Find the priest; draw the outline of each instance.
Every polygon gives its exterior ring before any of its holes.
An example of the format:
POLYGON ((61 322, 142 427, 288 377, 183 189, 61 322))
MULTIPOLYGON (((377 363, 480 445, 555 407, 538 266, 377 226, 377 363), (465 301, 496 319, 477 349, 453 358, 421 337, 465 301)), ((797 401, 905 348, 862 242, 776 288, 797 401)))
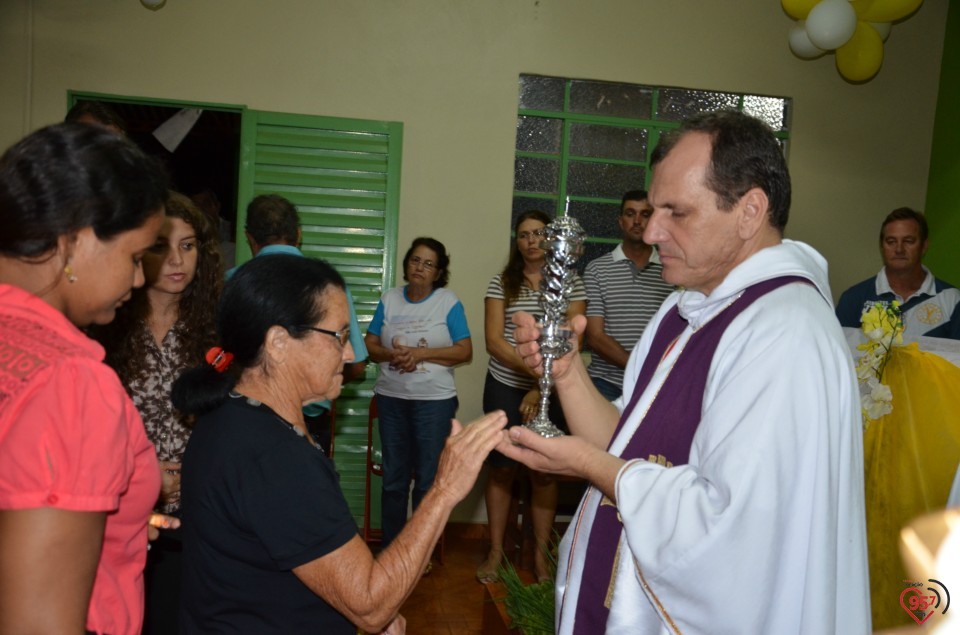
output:
MULTIPOLYGON (((736 112, 700 115, 660 141, 652 157, 653 175, 648 199, 654 208, 643 241, 658 246, 665 281, 680 288, 667 299, 630 355, 620 399, 609 403, 597 392, 576 352, 553 362, 556 386, 572 435, 547 440, 524 428, 512 428, 498 449, 536 470, 584 477, 591 484, 561 545, 557 584, 557 632, 561 635, 607 633, 790 633, 870 633, 864 506, 862 442, 858 389, 848 348, 833 312, 825 259, 809 246, 782 238, 790 206, 790 179, 777 139, 765 123, 736 112)), ((539 368, 538 331, 531 315, 517 317, 517 350, 531 368, 539 368)), ((578 337, 586 325, 582 316, 571 323, 578 337)))

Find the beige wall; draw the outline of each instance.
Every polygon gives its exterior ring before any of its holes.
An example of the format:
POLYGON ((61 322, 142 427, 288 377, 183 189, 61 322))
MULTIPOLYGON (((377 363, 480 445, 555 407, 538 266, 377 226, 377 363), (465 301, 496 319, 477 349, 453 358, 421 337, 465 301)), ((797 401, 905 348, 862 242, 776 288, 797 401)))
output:
POLYGON ((0 16, 0 143, 4 148, 31 129, 63 118, 67 89, 245 105, 259 109, 404 122, 400 241, 404 247, 415 236, 427 232, 446 242, 452 253, 452 288, 462 297, 475 338, 475 362, 457 372, 463 418, 478 414, 484 371, 482 295, 489 277, 503 264, 509 230, 518 73, 529 73, 788 96, 794 99, 790 164, 794 182, 794 206, 788 236, 812 243, 830 260, 834 295, 880 268, 875 236, 881 216, 898 205, 923 208, 948 0, 926 0, 915 15, 892 30, 881 74, 865 85, 848 85, 836 72, 832 55, 815 61, 798 61, 787 49, 786 34, 792 23, 775 0, 706 1, 602 0, 460 0, 167 0, 167 7, 152 13, 133 0, 2 0, 0 16))

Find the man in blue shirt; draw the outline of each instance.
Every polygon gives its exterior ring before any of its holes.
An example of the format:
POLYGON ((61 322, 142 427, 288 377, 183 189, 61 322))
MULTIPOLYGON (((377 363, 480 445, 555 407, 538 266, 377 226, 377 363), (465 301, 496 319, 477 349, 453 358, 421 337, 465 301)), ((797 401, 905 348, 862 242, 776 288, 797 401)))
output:
POLYGON ((859 328, 863 311, 877 301, 886 302, 899 301, 905 328, 904 334, 912 337, 925 336, 960 339, 960 291, 950 284, 935 277, 921 262, 928 245, 928 228, 924 215, 910 208, 904 207, 893 211, 884 220, 880 234, 880 249, 884 265, 878 274, 851 287, 842 294, 835 311, 842 325, 859 328))
MULTIPOLYGON (((300 220, 295 206, 284 197, 274 194, 266 194, 255 197, 248 206, 245 228, 245 235, 254 257, 276 254, 288 254, 304 256, 299 247, 301 240, 300 220)), ((350 316, 350 343, 354 350, 355 362, 345 366, 343 373, 343 384, 363 377, 368 353, 354 307, 354 301, 349 289, 345 289, 350 316)), ((303 408, 308 427, 317 440, 328 454, 330 450, 330 427, 328 418, 331 402, 326 400, 309 404, 303 408)), ((225 273, 228 280, 238 267, 234 267, 225 273)))

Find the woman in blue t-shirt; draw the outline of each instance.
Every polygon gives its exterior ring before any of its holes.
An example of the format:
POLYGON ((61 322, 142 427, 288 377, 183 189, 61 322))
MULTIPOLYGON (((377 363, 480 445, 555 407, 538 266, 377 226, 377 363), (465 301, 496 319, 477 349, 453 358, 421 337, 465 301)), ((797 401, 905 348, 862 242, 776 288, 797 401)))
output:
POLYGON ((382 510, 383 546, 389 545, 406 523, 410 483, 414 482, 412 505, 415 510, 433 482, 440 454, 458 406, 453 367, 472 360, 472 343, 463 307, 456 295, 446 288, 449 278, 449 257, 443 244, 433 238, 419 237, 414 240, 403 260, 404 279, 408 284, 388 290, 381 299, 365 338, 370 359, 380 364, 380 374, 375 386, 379 416, 379 427, 383 453, 382 510))

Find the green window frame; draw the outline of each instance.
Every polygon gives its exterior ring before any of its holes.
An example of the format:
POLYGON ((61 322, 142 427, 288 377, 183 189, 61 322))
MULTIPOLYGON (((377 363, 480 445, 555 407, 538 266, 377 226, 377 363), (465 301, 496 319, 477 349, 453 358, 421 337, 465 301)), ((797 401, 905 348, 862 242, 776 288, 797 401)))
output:
POLYGON ((790 138, 789 125, 792 103, 790 98, 534 75, 522 73, 519 78, 519 102, 515 156, 515 176, 513 198, 513 219, 524 210, 536 208, 558 215, 564 213, 569 196, 569 214, 578 220, 588 234, 584 255, 578 264, 581 271, 590 260, 609 251, 622 239, 617 220, 621 198, 626 191, 647 188, 650 179, 649 158, 662 133, 678 128, 682 121, 700 112, 722 109, 735 109, 756 116, 771 125, 786 155, 790 138))

